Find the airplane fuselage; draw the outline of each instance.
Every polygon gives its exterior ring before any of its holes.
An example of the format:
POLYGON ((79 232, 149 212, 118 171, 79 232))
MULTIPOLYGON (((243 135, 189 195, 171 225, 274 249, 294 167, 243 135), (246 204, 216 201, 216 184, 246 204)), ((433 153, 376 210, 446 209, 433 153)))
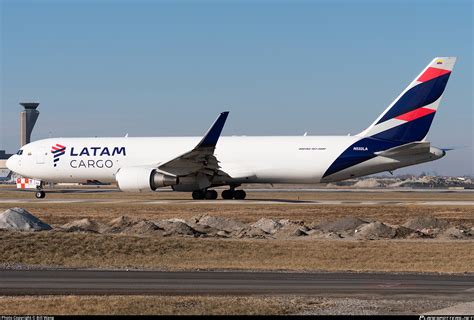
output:
MULTIPOLYGON (((269 183, 315 183, 337 181, 383 171, 391 170, 418 163, 435 160, 445 155, 442 151, 432 147, 429 153, 397 159, 376 156, 364 162, 325 176, 329 168, 344 151, 351 147, 354 158, 375 153, 370 144, 352 146, 362 139, 356 136, 274 136, 252 137, 221 137, 217 145, 214 153, 219 162, 220 169, 227 173, 229 177, 217 177, 213 184, 269 183)), ((116 174, 122 168, 129 167, 156 166, 190 150, 200 141, 201 137, 168 137, 146 138, 122 137, 118 138, 59 138, 39 140, 22 147, 22 155, 14 155, 9 162, 9 166, 23 176, 49 182, 85 182, 89 180, 98 180, 102 182, 116 182, 116 174), (55 157, 52 147, 58 145, 65 147, 63 153, 55 157)), ((345 161, 351 161, 350 157, 345 161)))

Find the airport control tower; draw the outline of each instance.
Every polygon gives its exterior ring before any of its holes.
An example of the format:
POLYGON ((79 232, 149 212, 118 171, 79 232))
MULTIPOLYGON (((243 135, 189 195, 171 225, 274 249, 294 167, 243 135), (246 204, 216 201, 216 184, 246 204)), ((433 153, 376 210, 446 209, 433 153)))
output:
POLYGON ((40 112, 36 110, 40 103, 32 102, 23 102, 19 104, 25 108, 20 114, 20 147, 24 146, 24 145, 29 143, 31 139, 31 134, 40 112))

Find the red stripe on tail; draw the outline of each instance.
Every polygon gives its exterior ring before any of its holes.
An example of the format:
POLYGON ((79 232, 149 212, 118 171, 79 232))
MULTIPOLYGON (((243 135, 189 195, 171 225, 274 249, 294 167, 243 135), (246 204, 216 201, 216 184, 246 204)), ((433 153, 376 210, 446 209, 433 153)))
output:
POLYGON ((436 112, 436 110, 422 107, 406 113, 396 117, 394 118, 397 119, 405 121, 411 121, 430 114, 436 112))
POLYGON ((420 82, 425 82, 435 78, 451 72, 452 71, 436 68, 430 67, 416 80, 420 82))

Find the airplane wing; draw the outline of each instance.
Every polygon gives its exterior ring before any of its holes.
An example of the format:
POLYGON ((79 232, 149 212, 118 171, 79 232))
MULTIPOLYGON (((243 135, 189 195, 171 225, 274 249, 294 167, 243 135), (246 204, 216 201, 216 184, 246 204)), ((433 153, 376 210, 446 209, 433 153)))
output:
POLYGON ((214 155, 215 148, 227 118, 229 112, 222 112, 194 149, 164 163, 158 165, 158 169, 179 176, 183 176, 195 173, 202 173, 211 176, 218 174, 226 174, 220 171, 219 162, 214 155))
POLYGON ((411 155, 422 153, 429 153, 430 151, 430 143, 428 142, 413 142, 411 143, 405 144, 400 146, 385 150, 380 152, 376 152, 377 155, 390 158, 393 157, 411 155))

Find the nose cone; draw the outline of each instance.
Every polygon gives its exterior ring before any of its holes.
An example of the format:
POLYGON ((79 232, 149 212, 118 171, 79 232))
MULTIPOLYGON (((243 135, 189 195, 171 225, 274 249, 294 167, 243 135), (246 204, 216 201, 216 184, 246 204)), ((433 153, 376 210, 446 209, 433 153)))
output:
POLYGON ((6 162, 6 165, 8 169, 15 172, 16 170, 16 161, 17 163, 16 155, 11 156, 6 162))

